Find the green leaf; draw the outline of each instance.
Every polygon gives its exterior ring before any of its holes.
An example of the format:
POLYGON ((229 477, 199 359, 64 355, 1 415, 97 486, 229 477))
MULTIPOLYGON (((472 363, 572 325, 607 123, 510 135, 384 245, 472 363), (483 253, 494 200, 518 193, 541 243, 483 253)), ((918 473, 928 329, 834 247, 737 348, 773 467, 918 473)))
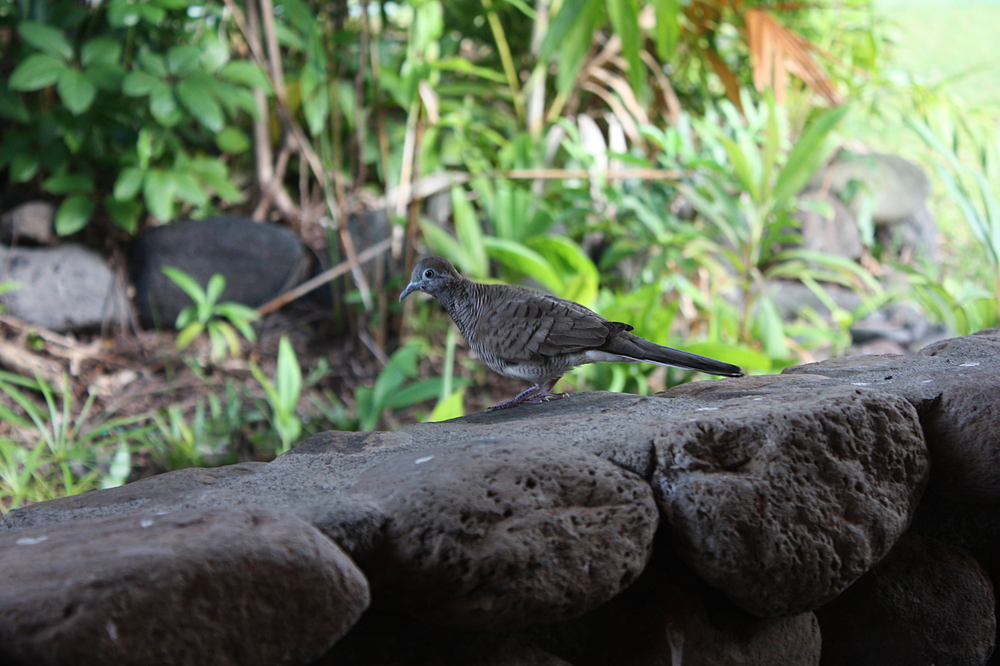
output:
POLYGON ((474 208, 466 197, 466 193, 463 187, 456 185, 451 188, 451 199, 453 210, 454 222, 458 239, 471 265, 467 267, 470 272, 470 277, 485 278, 489 273, 489 260, 483 244, 483 237, 482 228, 474 208))
POLYGON ((78 70, 68 67, 59 74, 57 81, 57 89, 63 103, 72 114, 78 115, 90 108, 96 95, 96 88, 92 82, 78 70))
POLYGON ((167 87, 165 83, 160 79, 140 69, 136 69, 127 73, 122 80, 122 93, 129 96, 142 96, 150 94, 155 90, 167 87))
POLYGON ((166 65, 169 74, 176 76, 184 75, 199 68, 201 55, 199 49, 189 44, 183 44, 172 48, 167 52, 166 59, 166 65))
POLYGON ((850 107, 845 105, 824 112, 818 116, 807 126, 791 151, 787 161, 778 176, 773 195, 777 206, 802 189, 828 154, 827 137, 848 111, 850 107))
POLYGON ((760 202, 760 193, 756 179, 747 157, 736 142, 729 138, 721 135, 718 139, 725 149, 730 163, 738 178, 743 189, 747 191, 754 202, 760 202))
POLYGON ((94 182, 91 177, 81 174, 64 174, 54 175, 45 180, 42 185, 42 189, 49 193, 58 195, 73 194, 83 194, 92 192, 94 189, 94 182))
POLYGON ((654 8, 656 25, 654 34, 656 42, 657 54, 660 60, 665 63, 670 61, 673 57, 677 47, 681 30, 679 20, 683 10, 680 0, 653 0, 652 4, 654 8))
POLYGON ((460 243, 446 231, 430 220, 421 219, 420 224, 425 241, 433 252, 449 260, 458 267, 462 273, 472 274, 473 263, 460 243))
POLYGON ((176 338, 175 345, 177 349, 183 349, 190 345, 205 329, 205 325, 200 322, 195 322, 184 326, 180 326, 181 316, 185 313, 183 312, 178 316, 178 320, 175 328, 179 328, 180 332, 176 338))
POLYGON ((184 79, 177 84, 176 89, 177 95, 181 103, 200 123, 213 132, 219 132, 223 129, 224 121, 222 110, 219 104, 213 95, 211 89, 205 86, 199 81, 188 79, 184 79))
POLYGON ((645 81, 644 65, 640 53, 643 42, 643 36, 638 24, 638 9, 634 0, 607 0, 606 5, 611 22, 622 43, 622 54, 628 64, 628 79, 633 90, 637 93, 643 89, 645 81))
POLYGON ((411 406, 437 397, 441 390, 442 378, 437 377, 415 382, 403 387, 387 396, 383 406, 389 409, 398 409, 411 406))
POLYGON ((597 299, 600 281, 600 274, 597 268, 581 247, 568 238, 556 236, 535 236, 527 240, 527 245, 545 258, 559 275, 564 277, 562 289, 556 295, 582 304, 590 307, 597 299))
POLYGON ((222 152, 230 154, 239 154, 249 150, 252 144, 244 132, 235 126, 227 126, 220 132, 215 137, 216 144, 222 152))
POLYGON ((169 74, 164 57, 147 49, 142 49, 136 58, 142 68, 155 77, 162 79, 166 78, 169 74))
POLYGON ((541 57, 546 61, 551 57, 551 53, 558 49, 559 55, 559 66, 556 77, 557 91, 563 95, 568 95, 572 89, 591 46, 594 33, 604 16, 604 3, 599 0, 574 0, 564 3, 553 21, 542 45, 542 52, 550 54, 541 57))
POLYGON ((172 266, 161 266, 160 270, 165 275, 190 297, 197 307, 207 303, 207 298, 204 290, 197 280, 185 272, 172 266))
POLYGON ((107 196, 104 200, 104 207, 115 226, 130 234, 134 235, 138 229, 138 221, 144 209, 141 203, 133 200, 123 201, 116 200, 113 196, 107 196))
POLYGON ((464 399, 465 387, 462 387, 451 393, 447 398, 438 401, 431 413, 424 422, 439 422, 461 417, 465 415, 464 406, 464 399))
POLYGON ((114 186, 113 195, 116 200, 121 201, 131 200, 137 195, 142 185, 145 174, 144 170, 138 167, 125 167, 119 174, 114 186))
POLYGON ((69 235, 82 229, 90 219, 94 211, 95 203, 91 198, 83 195, 74 195, 64 200, 57 211, 54 222, 56 233, 61 236, 69 235))
POLYGON ((29 56, 14 69, 8 81, 8 85, 11 90, 24 91, 32 91, 44 88, 56 82, 61 72, 67 69, 67 64, 49 55, 43 54, 34 54, 29 56))
POLYGON ((33 151, 29 153, 20 153, 14 156, 11 160, 9 170, 10 179, 12 183, 20 183, 28 181, 35 176, 38 171, 40 164, 39 155, 33 151))
POLYGON ((81 48, 81 62, 84 66, 99 65, 117 65, 121 56, 122 48, 119 41, 107 36, 103 36, 88 40, 81 48))
POLYGON ((192 173, 175 168, 168 172, 173 182, 175 194, 180 200, 198 207, 203 207, 207 205, 209 200, 208 194, 205 189, 199 181, 192 173))
POLYGON ((279 345, 276 374, 276 389, 283 409, 290 413, 294 413, 302 388, 302 372, 295 351, 287 337, 283 335, 280 340, 279 345))
POLYGON ((143 183, 143 194, 147 209, 159 220, 165 222, 173 219, 174 182, 167 172, 159 169, 152 169, 146 173, 143 183))
POLYGON ((177 124, 183 119, 183 115, 177 105, 174 95, 173 89, 166 85, 153 89, 150 95, 150 110, 155 119, 162 125, 166 127, 172 127, 177 124))
POLYGON ((546 259, 533 250, 518 242, 490 237, 483 238, 488 254, 508 268, 523 275, 529 276, 543 285, 547 289, 554 294, 560 293, 564 288, 564 282, 546 259))
POLYGON ((270 83, 263 70, 255 64, 249 61, 243 60, 235 60, 225 65, 220 72, 219 76, 224 79, 232 82, 241 84, 251 88, 259 88, 269 92, 271 91, 270 83))
POLYGON ((61 59, 65 62, 73 57, 73 48, 62 32, 50 25, 33 21, 22 21, 18 26, 18 31, 25 42, 47 54, 61 59))

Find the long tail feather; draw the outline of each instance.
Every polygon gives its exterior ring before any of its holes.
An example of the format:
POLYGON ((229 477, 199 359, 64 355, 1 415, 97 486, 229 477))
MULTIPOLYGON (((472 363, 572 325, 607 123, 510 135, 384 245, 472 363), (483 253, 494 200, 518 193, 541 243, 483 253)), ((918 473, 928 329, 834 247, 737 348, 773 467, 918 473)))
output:
POLYGON ((633 334, 623 332, 612 339, 601 350, 639 361, 649 362, 716 375, 730 377, 740 377, 745 373, 737 366, 696 354, 658 345, 633 334))

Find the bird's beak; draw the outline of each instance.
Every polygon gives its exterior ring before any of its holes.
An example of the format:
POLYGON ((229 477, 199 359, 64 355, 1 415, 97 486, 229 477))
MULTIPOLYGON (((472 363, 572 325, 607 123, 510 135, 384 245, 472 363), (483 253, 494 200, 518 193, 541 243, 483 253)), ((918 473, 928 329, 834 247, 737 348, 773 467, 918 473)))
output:
POLYGON ((402 302, 408 295, 414 291, 418 291, 420 287, 420 283, 416 282, 410 282, 407 286, 402 292, 399 297, 399 301, 402 302))

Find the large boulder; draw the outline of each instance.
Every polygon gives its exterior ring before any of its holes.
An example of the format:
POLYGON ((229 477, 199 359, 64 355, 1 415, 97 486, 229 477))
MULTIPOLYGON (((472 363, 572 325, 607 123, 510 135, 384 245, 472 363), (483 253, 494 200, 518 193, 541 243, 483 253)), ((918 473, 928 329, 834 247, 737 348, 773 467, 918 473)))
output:
POLYGON ((239 302, 251 307, 258 307, 299 283, 307 275, 310 260, 305 248, 295 235, 287 229, 238 217, 218 217, 202 220, 187 220, 155 228, 145 233, 136 240, 130 254, 130 269, 136 293, 135 298, 141 322, 144 326, 172 327, 180 311, 192 303, 191 299, 160 270, 165 266, 174 267, 190 275, 204 287, 213 274, 219 273, 226 278, 226 286, 219 300, 239 302))
POLYGON ((736 604, 760 616, 791 615, 811 610, 839 594, 885 555, 909 524, 929 472, 929 460, 915 409, 901 398, 853 387, 823 386, 825 382, 763 377, 752 377, 712 383, 726 394, 741 393, 737 398, 712 400, 712 389, 682 386, 659 395, 664 398, 700 395, 706 400, 701 412, 675 424, 671 431, 656 441, 657 465, 653 483, 683 559, 709 583, 725 591, 736 604))
POLYGON ((823 636, 822 666, 910 666, 918 664, 947 664, 955 666, 982 666, 993 652, 996 636, 995 600, 992 582, 974 557, 961 549, 936 540, 908 534, 901 539, 886 558, 838 598, 817 611, 823 636))
POLYGON ((361 473, 350 492, 372 500, 388 517, 380 549, 360 562, 371 577, 376 601, 430 622, 477 628, 508 628, 559 621, 580 614, 610 599, 637 578, 649 558, 658 515, 650 486, 640 477, 575 447, 542 442, 486 441, 438 447, 392 458, 361 473))
POLYGON ((4 579, 0 589, 0 662, 13 666, 43 664, 219 664, 247 665, 306 664, 323 653, 354 624, 369 603, 368 584, 358 568, 337 546, 305 522, 290 516, 258 508, 139 514, 126 519, 107 518, 0 533, 0 554, 4 579))

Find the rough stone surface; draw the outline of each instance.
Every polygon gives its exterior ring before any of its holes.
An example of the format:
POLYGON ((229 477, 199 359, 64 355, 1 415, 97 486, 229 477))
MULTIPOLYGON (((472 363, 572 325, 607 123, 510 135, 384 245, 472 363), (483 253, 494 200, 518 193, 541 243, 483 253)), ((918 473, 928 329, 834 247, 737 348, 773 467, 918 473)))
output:
POLYGON ((508 628, 562 620, 582 613, 616 595, 636 578, 648 560, 657 523, 657 511, 650 487, 639 477, 574 447, 509 441, 460 444, 399 455, 363 472, 350 492, 370 499, 388 516, 381 548, 360 563, 372 581, 375 604, 410 613, 427 621, 483 629, 508 628))
POLYGON ((959 500, 987 503, 1000 503, 1000 369, 991 369, 982 373, 976 383, 947 385, 936 402, 927 408, 923 419, 925 434, 934 464, 932 469, 931 486, 937 493, 959 500))
POLYGON ((0 217, 0 241, 10 244, 19 245, 25 243, 43 245, 51 244, 55 240, 54 227, 53 223, 56 211, 55 205, 50 202, 38 200, 25 202, 3 213, 0 217))
POLYGON ((963 550, 935 540, 913 535, 905 535, 886 558, 838 598, 817 611, 823 636, 822 665, 827 666, 910 666, 920 664, 979 666, 985 663, 993 650, 996 634, 995 602, 992 583, 975 559, 963 550))
POLYGON ((125 519, 112 518, 0 534, 0 559, 3 563, 3 583, 0 587, 0 663, 13 665, 64 664, 223 664, 245 665, 303 664, 323 653, 354 624, 369 603, 367 580, 345 554, 312 527, 294 517, 266 510, 233 510, 144 514, 125 519))
POLYGON ((551 636, 540 644, 578 666, 605 666, 609 664, 627 664, 631 666, 662 666, 673 664, 688 666, 816 666, 820 660, 821 639, 818 622, 812 612, 784 618, 759 618, 737 607, 722 594, 702 581, 674 555, 666 539, 658 538, 650 565, 633 586, 607 604, 578 619, 553 628, 551 636))
POLYGON ((32 505, 11 511, 0 523, 0 532, 69 521, 108 517, 121 517, 153 512, 229 507, 255 507, 279 509, 311 523, 349 552, 369 550, 380 537, 380 530, 385 518, 376 507, 355 496, 347 497, 341 491, 353 482, 353 465, 359 462, 351 458, 316 460, 306 455, 292 461, 319 464, 284 465, 281 459, 272 463, 243 463, 215 469, 189 469, 164 474, 116 488, 91 492, 32 505))
POLYGON ((309 261, 306 251, 296 236, 288 229, 256 222, 248 218, 218 217, 202 220, 189 220, 158 227, 142 235, 135 243, 130 254, 130 269, 136 292, 136 303, 143 326, 172 328, 180 311, 191 303, 191 299, 160 270, 164 266, 172 266, 189 274, 204 287, 213 274, 220 273, 226 278, 226 286, 219 300, 239 302, 255 308, 297 284, 307 274, 309 261))
MULTIPOLYGON (((653 483, 683 559, 711 584, 725 591, 736 604, 760 616, 792 615, 810 610, 836 596, 886 554, 910 521, 927 477, 929 461, 914 408, 898 397, 857 388, 830 386, 819 392, 820 381, 793 391, 785 380, 777 380, 772 391, 713 403, 701 413, 677 424, 656 443, 658 461, 653 483)), ((764 383, 767 378, 748 378, 725 383, 735 387, 764 383)))
POLYGON ((571 662, 565 661, 540 645, 535 630, 487 632, 425 624, 408 616, 372 608, 364 615, 355 628, 326 654, 310 666, 461 666, 571 666, 571 662))
POLYGON ((124 294, 107 262, 94 252, 77 245, 65 244, 49 248, 7 248, 0 245, 0 281, 13 281, 19 285, 17 289, 0 294, 0 302, 9 313, 28 323, 51 330, 62 331, 101 326, 107 324, 124 322, 128 310, 124 294))
POLYGON ((942 394, 949 386, 973 386, 985 383, 1000 366, 1000 329, 988 329, 973 335, 943 340, 927 346, 911 357, 892 354, 835 358, 784 369, 783 375, 805 376, 809 375, 901 396, 913 404, 922 418, 929 410, 937 405, 942 394))

